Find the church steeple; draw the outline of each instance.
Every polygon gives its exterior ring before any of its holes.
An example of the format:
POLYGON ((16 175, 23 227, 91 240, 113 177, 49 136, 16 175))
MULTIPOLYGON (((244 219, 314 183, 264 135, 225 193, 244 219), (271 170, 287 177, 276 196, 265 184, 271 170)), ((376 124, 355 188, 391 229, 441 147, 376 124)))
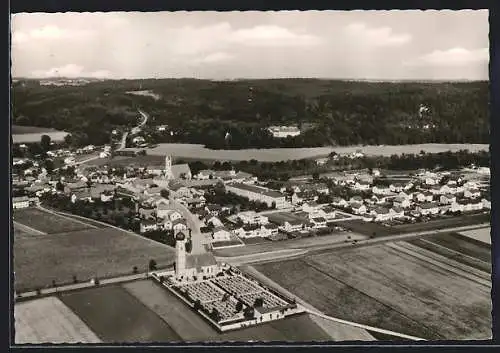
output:
POLYGON ((172 179, 173 178, 172 167, 172 158, 170 155, 166 155, 165 158, 165 170, 164 170, 166 178, 168 179, 172 179))

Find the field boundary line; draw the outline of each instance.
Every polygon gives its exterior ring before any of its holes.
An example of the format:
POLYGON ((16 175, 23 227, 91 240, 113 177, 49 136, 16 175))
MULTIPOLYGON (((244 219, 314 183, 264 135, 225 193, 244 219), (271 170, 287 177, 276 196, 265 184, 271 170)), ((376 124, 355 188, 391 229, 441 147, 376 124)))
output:
POLYGON ((431 332, 437 335, 435 330, 419 322, 413 318, 396 308, 371 295, 366 293, 358 288, 357 288, 342 280, 341 280, 334 276, 328 273, 313 263, 309 261, 302 259, 301 261, 315 270, 332 279, 335 281, 339 282, 348 287, 371 299, 385 307, 388 308, 398 314, 412 322, 420 326, 424 327, 431 332))
POLYGON ((453 273, 459 276, 481 285, 487 288, 491 289, 491 284, 486 280, 472 273, 468 273, 467 275, 466 271, 455 266, 448 264, 440 263, 440 261, 419 253, 417 251, 409 249, 399 244, 393 244, 395 243, 387 245, 397 251, 402 252, 410 256, 420 260, 426 262, 431 265, 438 267, 445 271, 453 273))
MULTIPOLYGON (((470 255, 465 254, 455 250, 449 248, 440 244, 435 243, 431 241, 424 239, 419 239, 422 241, 426 243, 431 244, 434 246, 436 246, 447 250, 453 253, 457 254, 461 256, 470 258, 477 261, 481 262, 485 264, 489 264, 489 263, 483 260, 470 255)), ((481 271, 483 270, 478 270, 481 271)))
POLYGON ((29 226, 23 224, 14 220, 13 219, 13 224, 16 225, 22 229, 23 228, 32 232, 36 234, 34 235, 48 235, 48 233, 43 232, 29 226))
POLYGON ((379 328, 374 327, 345 320, 337 318, 306 308, 304 310, 310 314, 315 315, 328 320, 333 321, 344 324, 360 328, 365 330, 372 331, 397 337, 406 339, 414 341, 425 341, 425 339, 396 332, 379 328))
POLYGON ((75 219, 69 217, 63 214, 56 212, 53 211, 42 206, 37 206, 39 209, 48 213, 50 213, 71 221, 82 224, 95 229, 99 229, 97 227, 88 223, 75 219))
MULTIPOLYGON (((56 214, 60 213, 64 215, 65 214, 76 217, 89 220, 103 225, 107 227, 115 229, 120 231, 126 234, 132 235, 146 241, 148 241, 153 244, 162 246, 171 250, 174 251, 174 248, 171 247, 167 245, 142 236, 138 234, 122 228, 117 227, 113 225, 100 221, 77 215, 75 215, 60 211, 59 210, 56 214)), ((99 229, 99 228, 94 226, 94 229, 99 229)))

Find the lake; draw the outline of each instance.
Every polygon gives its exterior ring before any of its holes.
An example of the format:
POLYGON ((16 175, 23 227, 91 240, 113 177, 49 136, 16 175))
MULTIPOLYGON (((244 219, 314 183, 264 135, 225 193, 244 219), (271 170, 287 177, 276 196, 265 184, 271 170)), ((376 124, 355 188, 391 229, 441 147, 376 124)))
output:
POLYGON ((407 145, 385 146, 359 146, 337 147, 295 148, 246 149, 240 150, 211 150, 200 144, 173 144, 165 143, 146 151, 150 155, 162 155, 169 154, 175 157, 182 158, 228 160, 234 161, 255 159, 261 161, 273 162, 292 159, 299 159, 319 157, 325 156, 334 151, 339 154, 346 154, 353 153, 359 150, 366 155, 376 155, 387 156, 404 153, 411 154, 418 154, 422 150, 428 153, 435 153, 449 151, 455 152, 463 149, 467 149, 472 152, 488 150, 489 144, 429 144, 407 145))

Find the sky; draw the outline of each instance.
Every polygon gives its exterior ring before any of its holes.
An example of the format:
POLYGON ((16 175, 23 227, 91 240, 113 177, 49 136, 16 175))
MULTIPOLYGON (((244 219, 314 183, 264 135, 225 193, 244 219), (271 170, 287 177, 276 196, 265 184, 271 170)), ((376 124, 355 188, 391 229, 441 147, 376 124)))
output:
POLYGON ((384 80, 488 80, 489 44, 488 10, 440 11, 407 10, 403 11, 321 11, 237 12, 149 12, 73 13, 24 13, 11 15, 11 41, 12 77, 50 77, 141 78, 172 78, 189 77, 222 80, 240 78, 273 78, 296 77, 384 80))

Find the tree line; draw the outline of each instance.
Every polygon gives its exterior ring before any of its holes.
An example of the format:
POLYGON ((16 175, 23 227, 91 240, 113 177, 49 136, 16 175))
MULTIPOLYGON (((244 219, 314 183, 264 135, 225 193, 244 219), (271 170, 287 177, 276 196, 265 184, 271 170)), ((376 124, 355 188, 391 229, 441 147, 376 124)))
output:
POLYGON ((200 143, 211 148, 228 149, 286 147, 312 147, 330 145, 385 144, 454 143, 489 143, 488 82, 450 83, 387 83, 347 82, 332 80, 287 79, 279 80, 244 80, 233 82, 182 80, 130 80, 95 82, 76 87, 46 87, 32 82, 28 84, 16 83, 13 88, 13 124, 50 127, 71 132, 68 142, 77 145, 90 144, 101 145, 111 141, 111 130, 134 126, 138 120, 137 108, 142 108, 152 115, 150 125, 165 124, 169 126, 169 132, 152 134, 152 142, 173 142, 200 143), (271 125, 296 125, 302 130, 299 136, 280 139, 272 136, 266 128, 271 125), (162 97, 158 100, 125 93, 140 88, 154 91, 162 97))

